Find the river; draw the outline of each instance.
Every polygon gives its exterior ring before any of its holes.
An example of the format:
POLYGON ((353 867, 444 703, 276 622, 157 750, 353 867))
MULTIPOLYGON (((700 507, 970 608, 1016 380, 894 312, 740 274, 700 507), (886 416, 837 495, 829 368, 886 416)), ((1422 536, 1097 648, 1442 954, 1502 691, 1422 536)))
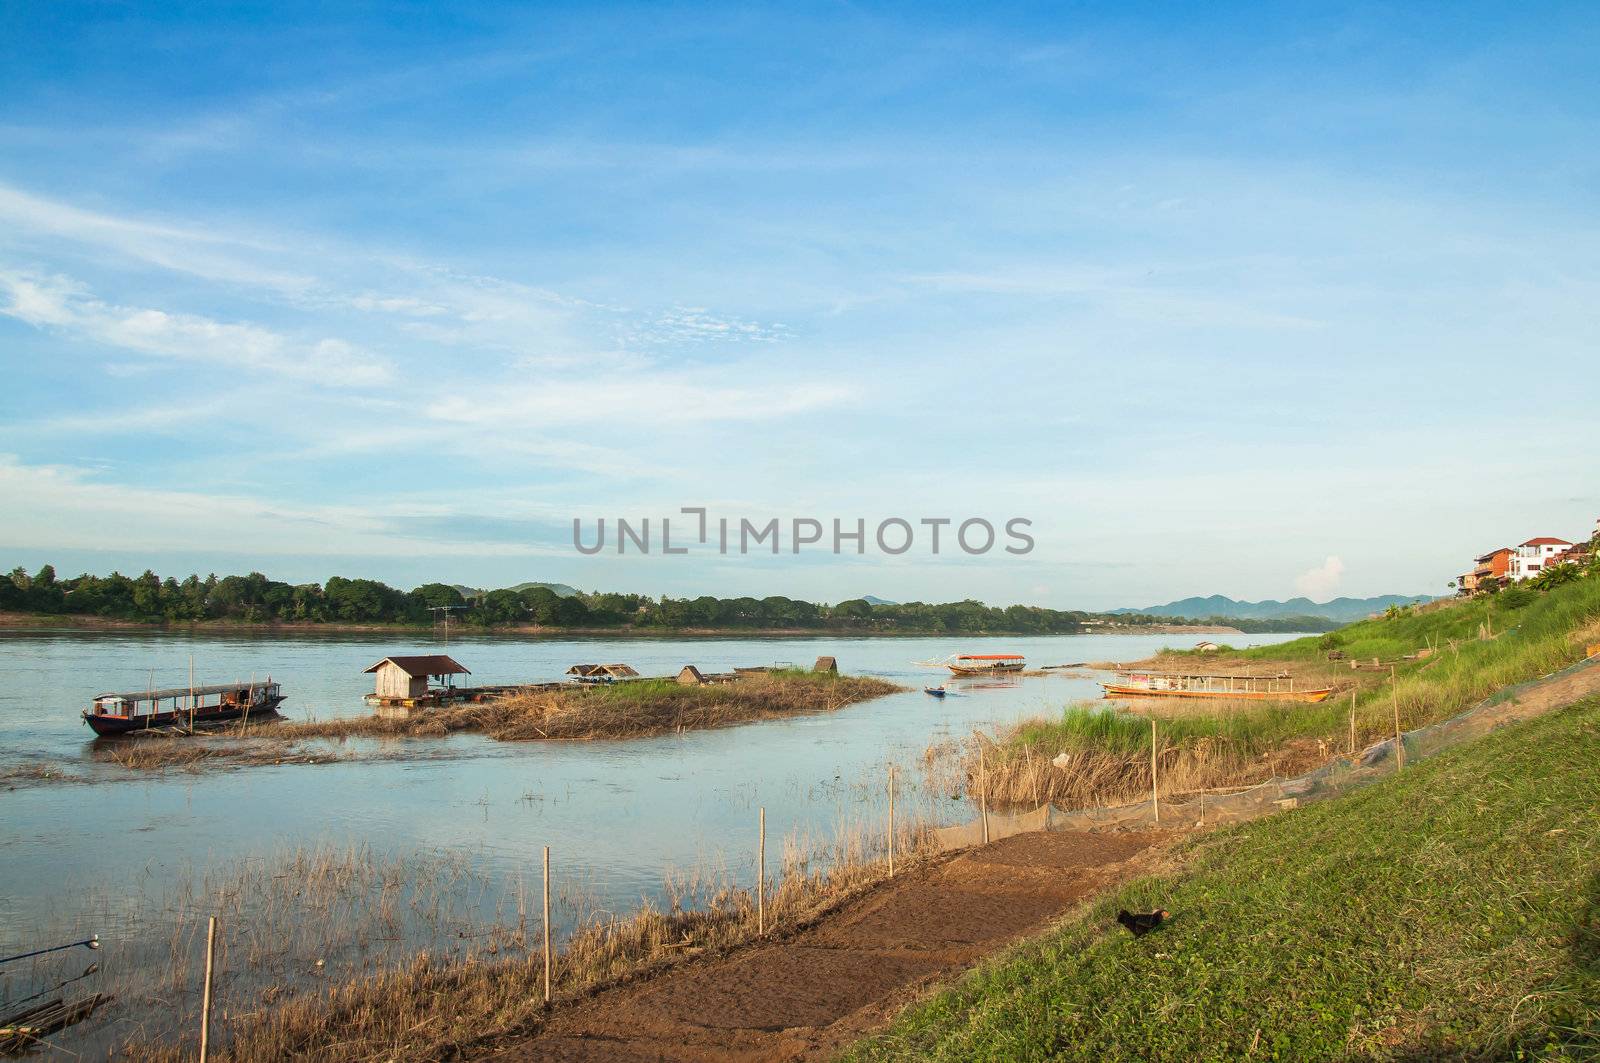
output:
MULTIPOLYGON (((626 662, 645 674, 672 674, 688 662, 710 671, 836 656, 842 671, 883 677, 913 689, 827 714, 638 740, 573 743, 499 743, 474 735, 358 743, 366 758, 332 763, 238 766, 139 774, 93 757, 96 748, 78 713, 97 693, 188 684, 191 656, 198 684, 270 677, 284 686, 284 716, 327 718, 368 713, 360 697, 372 687, 363 669, 389 654, 441 652, 442 646, 384 634, 261 637, 112 632, 0 632, 0 773, 46 762, 86 782, 21 781, 0 792, 0 955, 55 942, 48 937, 96 931, 112 940, 134 913, 160 912, 180 884, 187 897, 229 868, 315 847, 360 847, 386 858, 450 856, 491 886, 486 896, 536 874, 540 848, 548 844, 561 882, 581 884, 593 907, 622 914, 659 895, 669 869, 708 868, 743 886, 754 882, 757 809, 765 807, 769 838, 820 837, 883 817, 887 764, 904 765, 903 814, 945 822, 971 817, 963 802, 918 789, 917 763, 928 746, 1099 696, 1095 681, 1077 674, 955 683, 959 693, 940 700, 919 689, 945 677, 915 663, 959 651, 1024 653, 1031 667, 1097 660, 1132 660, 1194 638, 1180 635, 1100 635, 1024 638, 864 638, 540 639, 473 637, 452 640, 447 651, 470 670, 472 684, 560 679, 574 662, 626 662)), ((1268 645, 1297 635, 1234 636, 1235 644, 1268 645)))

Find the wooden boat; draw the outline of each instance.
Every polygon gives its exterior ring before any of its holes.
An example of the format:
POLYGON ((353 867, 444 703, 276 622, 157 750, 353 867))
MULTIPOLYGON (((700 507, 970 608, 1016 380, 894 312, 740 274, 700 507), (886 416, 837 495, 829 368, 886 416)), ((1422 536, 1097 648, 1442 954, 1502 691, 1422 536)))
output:
POLYGON ((1326 699, 1332 692, 1332 688, 1297 687, 1293 677, 1282 673, 1270 676, 1218 675, 1126 671, 1115 673, 1115 682, 1102 684, 1106 698, 1143 697, 1158 697, 1296 701, 1316 703, 1326 699))
POLYGON ((946 665, 953 674, 960 676, 978 676, 1022 671, 1025 666, 1025 657, 1019 654, 970 654, 957 656, 954 660, 946 665))
POLYGON ((97 695, 92 707, 82 712, 83 719, 97 735, 112 736, 150 729, 200 727, 254 716, 274 714, 284 699, 279 685, 269 678, 263 683, 236 683, 97 695))
POLYGON ((941 687, 924 687, 924 693, 939 698, 944 698, 948 692, 941 687))

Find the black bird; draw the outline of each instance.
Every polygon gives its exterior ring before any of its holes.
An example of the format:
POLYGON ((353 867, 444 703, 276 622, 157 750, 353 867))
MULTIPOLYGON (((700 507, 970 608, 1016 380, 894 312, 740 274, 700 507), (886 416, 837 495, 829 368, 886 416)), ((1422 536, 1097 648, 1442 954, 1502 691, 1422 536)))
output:
POLYGON ((1169 914, 1166 910, 1162 909, 1149 913, 1132 914, 1125 910, 1118 911, 1117 921, 1136 937, 1141 936, 1159 927, 1169 914))

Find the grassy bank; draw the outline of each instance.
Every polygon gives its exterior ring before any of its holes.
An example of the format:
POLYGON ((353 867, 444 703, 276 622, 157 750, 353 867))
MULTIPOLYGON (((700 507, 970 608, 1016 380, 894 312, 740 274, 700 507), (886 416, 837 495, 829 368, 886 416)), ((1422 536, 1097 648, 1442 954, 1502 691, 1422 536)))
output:
POLYGON ((1110 712, 1101 703, 1068 707, 1060 717, 1025 722, 994 743, 983 739, 982 770, 975 749, 964 763, 970 787, 997 803, 1113 804, 1150 794, 1151 716, 1157 716, 1158 773, 1164 795, 1247 784, 1304 771, 1332 755, 1359 749, 1393 735, 1397 716, 1401 729, 1409 730, 1449 718, 1505 687, 1545 675, 1583 658, 1585 645, 1600 641, 1600 578, 1589 578, 1548 591, 1447 603, 1353 624, 1330 634, 1229 654, 1164 653, 1149 663, 1156 669, 1256 672, 1287 670, 1304 680, 1336 687, 1336 694, 1322 703, 1170 701, 1150 698, 1136 703, 1135 712, 1110 712), (1348 658, 1393 662, 1394 671, 1352 670, 1348 658), (1072 758, 1066 770, 1051 765, 1061 752, 1072 758), (1337 650, 1346 660, 1327 660, 1337 650))
POLYGON ((854 1049, 852 1059, 1082 1059, 1089 1060, 1594 1058, 1600 1051, 1600 777, 1600 699, 1590 699, 1424 762, 1359 794, 1220 833, 1196 845, 1188 872, 1136 882, 1106 897, 1060 927, 902 1015, 886 1034, 854 1049), (1113 913, 1160 906, 1174 913, 1169 925, 1138 941, 1116 927, 1113 913))
POLYGON ((280 722, 251 727, 249 734, 285 739, 362 736, 439 736, 458 731, 479 732, 503 741, 608 739, 633 738, 835 710, 904 689, 881 679, 797 670, 784 670, 750 675, 725 684, 686 687, 671 680, 647 680, 573 687, 427 711, 405 719, 370 717, 326 721, 280 722))

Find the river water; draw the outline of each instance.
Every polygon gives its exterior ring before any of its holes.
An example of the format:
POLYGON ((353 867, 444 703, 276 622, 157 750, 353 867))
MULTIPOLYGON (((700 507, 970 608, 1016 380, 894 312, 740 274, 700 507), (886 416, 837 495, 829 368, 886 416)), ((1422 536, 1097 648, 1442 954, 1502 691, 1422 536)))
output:
MULTIPOLYGON (((390 654, 442 651, 389 634, 247 637, 137 633, 0 632, 0 774, 45 762, 88 782, 21 781, 0 792, 0 955, 39 945, 41 934, 92 931, 114 936, 122 913, 153 908, 156 894, 247 860, 315 846, 362 846, 384 856, 451 854, 492 882, 537 875, 540 847, 549 845, 561 881, 579 882, 601 909, 624 914, 658 895, 667 869, 709 868, 744 886, 754 882, 757 809, 766 807, 770 853, 787 834, 818 837, 883 817, 886 767, 903 765, 902 815, 947 822, 971 817, 963 802, 919 788, 916 764, 929 746, 1100 695, 1096 682, 1083 674, 953 683, 959 693, 940 700, 920 690, 947 677, 915 663, 959 651, 1026 653, 1030 666, 1141 658, 1167 645, 1188 645, 1191 635, 1099 635, 1028 638, 777 638, 538 640, 480 637, 453 640, 447 651, 471 670, 471 683, 557 680, 575 662, 626 662, 646 675, 671 674, 690 662, 709 672, 835 655, 843 672, 880 676, 913 689, 833 713, 639 740, 572 743, 499 743, 471 735, 367 743, 356 748, 378 756, 336 763, 225 767, 140 774, 94 758, 94 740, 78 713, 99 692, 187 685, 192 656, 197 684, 270 677, 283 685, 287 718, 327 718, 369 713, 361 698, 372 686, 362 669, 390 654)), ((1272 644, 1296 635, 1235 636, 1236 644, 1272 644)))

